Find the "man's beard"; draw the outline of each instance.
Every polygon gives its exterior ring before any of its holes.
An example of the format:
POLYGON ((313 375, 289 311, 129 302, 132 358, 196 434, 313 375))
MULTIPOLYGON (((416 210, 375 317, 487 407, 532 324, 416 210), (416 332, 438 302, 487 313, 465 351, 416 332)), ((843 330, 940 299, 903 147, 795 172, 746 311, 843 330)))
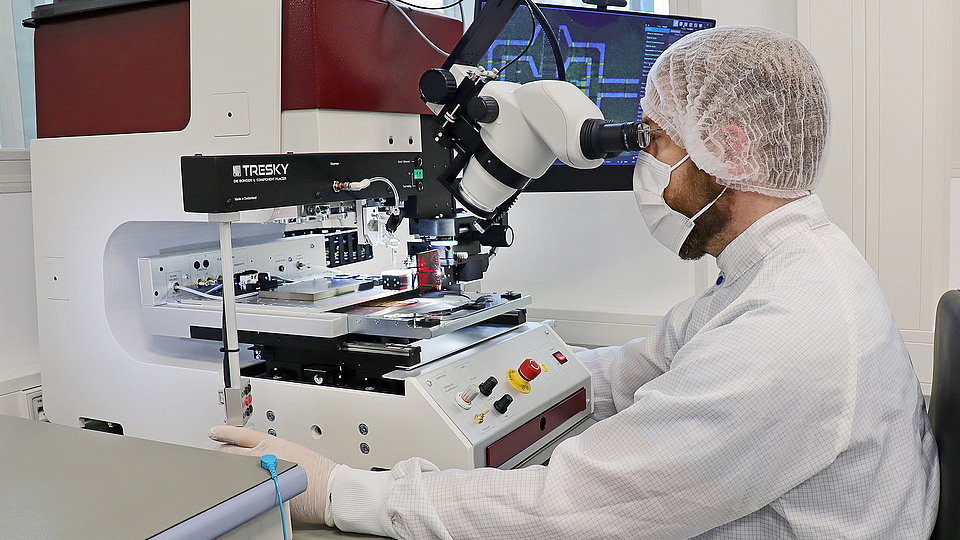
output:
MULTIPOLYGON (((721 197, 705 212, 696 219, 694 227, 681 247, 678 254, 682 260, 696 260, 708 253, 708 245, 722 234, 732 219, 732 209, 728 199, 721 197)), ((691 193, 685 193, 680 196, 684 199, 678 203, 679 211, 690 217, 719 196, 722 192, 723 188, 717 185, 707 174, 701 171, 697 171, 692 174, 692 181, 686 184, 691 186, 691 193)))

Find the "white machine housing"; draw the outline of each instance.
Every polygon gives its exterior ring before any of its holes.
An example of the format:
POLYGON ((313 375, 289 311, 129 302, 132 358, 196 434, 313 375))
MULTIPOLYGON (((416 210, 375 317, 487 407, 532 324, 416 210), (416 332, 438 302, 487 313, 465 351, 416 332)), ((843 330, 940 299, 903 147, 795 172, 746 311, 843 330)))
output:
MULTIPOLYGON (((177 308, 169 301, 144 294, 144 259, 192 251, 216 258, 217 225, 204 216, 183 212, 178 157, 198 154, 273 154, 287 152, 392 152, 392 140, 410 141, 407 150, 421 151, 418 115, 320 110, 280 111, 280 6, 257 0, 210 0, 190 3, 190 53, 191 121, 182 131, 38 139, 32 143, 33 207, 40 348, 45 413, 52 422, 76 426, 121 426, 125 435, 208 448, 207 429, 224 422, 224 409, 217 396, 223 385, 220 343, 188 338, 189 326, 212 319, 219 323, 219 310, 205 303, 185 304, 173 315, 159 315, 177 308)), ((546 425, 541 431, 549 436, 537 439, 498 466, 515 467, 584 427, 593 407, 589 373, 547 324, 529 324, 514 328, 470 327, 422 340, 432 362, 390 375, 403 381, 403 396, 252 378, 255 413, 249 426, 276 434, 308 446, 340 462, 359 467, 389 467, 402 458, 421 455, 443 467, 486 466, 485 447, 530 422, 538 422, 552 407, 583 390, 585 407, 559 425, 546 425), (513 391, 503 375, 529 357, 547 366, 529 394, 517 395, 507 414, 488 413, 483 424, 470 421, 492 399, 513 391), (471 410, 457 409, 450 392, 488 374, 501 379, 491 398, 478 397, 471 410), (569 359, 565 365, 555 365, 555 351, 569 359)), ((255 319, 245 320, 241 303, 240 330, 260 330, 264 322, 297 335, 327 335, 348 330, 351 320, 342 314, 308 309, 278 312, 261 307, 255 319)), ((254 259, 294 255, 283 238, 284 225, 271 221, 296 215, 289 208, 243 212, 233 229, 236 245, 269 243, 254 259)), ((389 266, 390 255, 379 247, 374 260, 349 267, 351 272, 377 272, 389 266)), ((242 350, 243 365, 254 363, 252 352, 242 350)))

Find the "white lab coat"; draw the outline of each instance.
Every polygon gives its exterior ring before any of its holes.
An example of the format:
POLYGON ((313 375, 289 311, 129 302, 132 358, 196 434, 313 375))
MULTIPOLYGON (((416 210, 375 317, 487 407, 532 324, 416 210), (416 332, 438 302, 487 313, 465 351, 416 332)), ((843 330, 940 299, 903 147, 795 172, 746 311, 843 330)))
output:
POLYGON ((491 469, 437 471, 426 461, 411 458, 380 474, 339 466, 330 482, 333 520, 342 529, 407 538, 647 538, 661 540, 675 538, 928 538, 935 519, 939 493, 939 469, 935 445, 911 360, 872 271, 844 234, 827 220, 817 195, 791 202, 760 219, 726 248, 718 260, 723 282, 673 308, 645 339, 579 354, 593 374, 596 425, 557 446, 549 465, 510 471, 491 469))

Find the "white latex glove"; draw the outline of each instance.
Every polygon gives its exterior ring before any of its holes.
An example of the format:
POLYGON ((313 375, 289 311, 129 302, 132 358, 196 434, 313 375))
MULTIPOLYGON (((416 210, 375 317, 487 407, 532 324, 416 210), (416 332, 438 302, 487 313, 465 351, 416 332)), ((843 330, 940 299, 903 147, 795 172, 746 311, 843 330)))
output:
POLYGON ((325 523, 325 511, 328 498, 327 488, 330 475, 337 464, 331 460, 301 445, 247 428, 223 425, 214 427, 207 434, 212 440, 223 443, 217 450, 239 455, 262 456, 268 454, 274 454, 280 459, 296 463, 304 469, 307 475, 307 487, 306 491, 290 500, 292 518, 302 522, 315 523, 325 523))

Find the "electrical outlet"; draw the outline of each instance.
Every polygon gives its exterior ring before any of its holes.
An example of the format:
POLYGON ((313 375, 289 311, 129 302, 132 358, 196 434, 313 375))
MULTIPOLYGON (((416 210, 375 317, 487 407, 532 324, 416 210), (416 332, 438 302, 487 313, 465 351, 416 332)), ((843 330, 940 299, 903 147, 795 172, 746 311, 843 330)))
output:
POLYGON ((29 392, 25 395, 28 405, 28 411, 31 419, 41 421, 49 421, 44 411, 42 391, 38 389, 29 392))

